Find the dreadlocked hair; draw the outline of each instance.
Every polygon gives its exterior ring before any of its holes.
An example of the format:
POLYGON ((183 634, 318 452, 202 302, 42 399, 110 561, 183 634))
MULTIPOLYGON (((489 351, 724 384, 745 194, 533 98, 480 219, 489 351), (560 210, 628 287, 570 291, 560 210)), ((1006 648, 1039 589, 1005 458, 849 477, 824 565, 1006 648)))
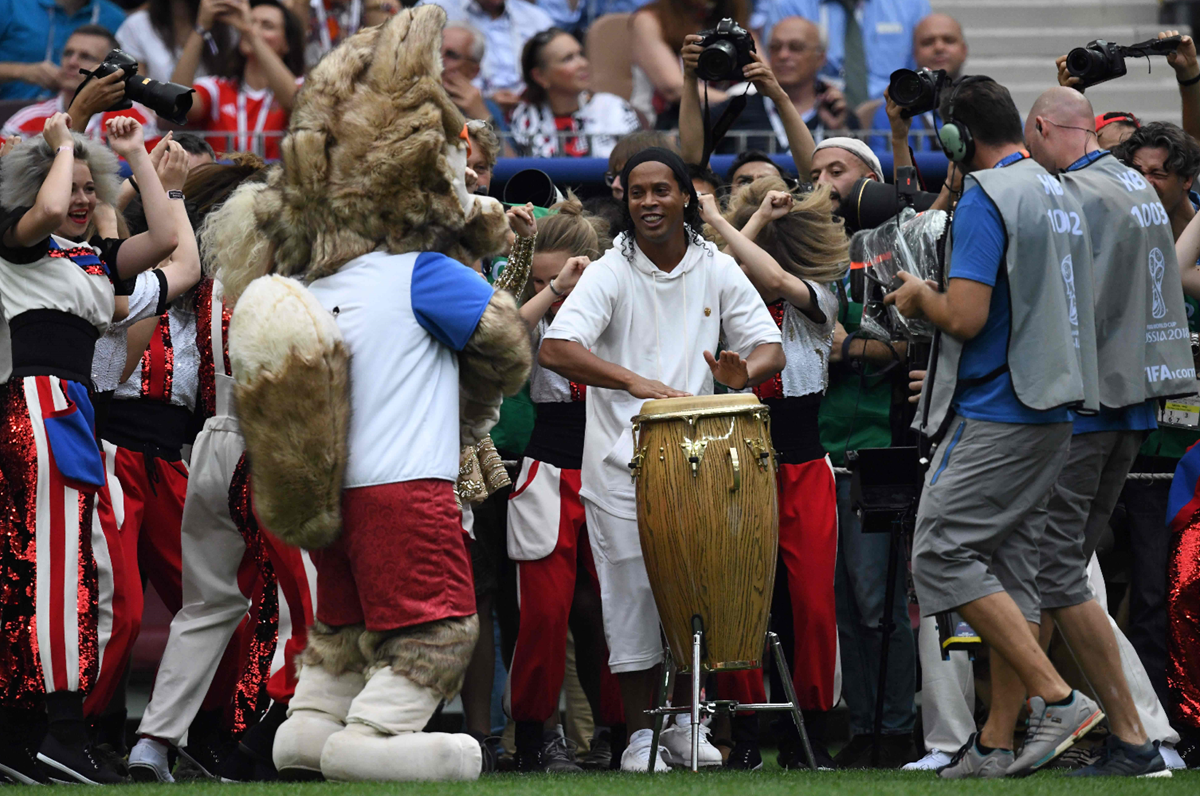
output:
MULTIPOLYGON (((820 185, 807 194, 797 194, 789 214, 768 223, 757 235, 754 242, 771 256, 788 272, 803 279, 819 283, 839 282, 847 273, 849 262, 849 243, 842 220, 833 216, 833 204, 828 186, 820 185)), ((759 208, 770 191, 789 191, 783 180, 774 177, 757 179, 732 195, 725 217, 736 229, 742 229, 759 208)))

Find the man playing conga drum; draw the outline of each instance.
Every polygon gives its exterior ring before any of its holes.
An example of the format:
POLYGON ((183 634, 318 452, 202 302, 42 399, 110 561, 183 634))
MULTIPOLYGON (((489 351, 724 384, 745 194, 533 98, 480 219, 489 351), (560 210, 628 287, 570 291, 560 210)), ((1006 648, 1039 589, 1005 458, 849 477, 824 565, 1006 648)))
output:
MULTIPOLYGON (((610 669, 618 676, 626 709, 629 743, 622 757, 622 771, 646 771, 653 760, 657 770, 665 769, 665 760, 651 749, 651 719, 643 712, 650 706, 656 681, 655 667, 663 661, 658 614, 640 549, 634 489, 628 465, 634 455, 631 421, 645 400, 711 394, 715 380, 735 389, 756 385, 782 369, 784 362, 780 332, 755 289, 733 259, 702 239, 698 200, 681 158, 665 149, 651 148, 629 159, 620 177, 625 189, 625 230, 605 256, 589 266, 545 335, 538 362, 542 365, 590 388, 580 493, 583 498, 602 595, 610 669), (713 356, 721 340, 725 348, 719 358, 713 356)), ((690 732, 666 732, 661 751, 679 765, 690 758, 690 732)), ((720 753, 707 742, 701 746, 700 765, 721 765, 720 753)))

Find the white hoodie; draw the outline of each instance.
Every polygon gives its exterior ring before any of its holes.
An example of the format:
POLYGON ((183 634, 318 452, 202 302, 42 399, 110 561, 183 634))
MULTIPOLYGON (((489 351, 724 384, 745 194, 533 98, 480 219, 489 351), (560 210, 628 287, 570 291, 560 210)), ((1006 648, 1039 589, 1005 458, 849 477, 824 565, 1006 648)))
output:
MULTIPOLYGON (((703 355, 705 351, 716 353, 719 341, 745 359, 758 345, 781 342, 781 333, 759 295, 732 257, 721 253, 710 243, 689 245, 682 262, 669 273, 660 270, 635 245, 632 259, 623 254, 624 234, 603 257, 587 267, 544 337, 578 342, 602 359, 679 390, 696 395, 713 394, 713 377, 703 355)), ((636 520, 635 492, 628 466, 633 454, 631 419, 645 402, 624 391, 589 387, 580 494, 615 516, 636 520)))

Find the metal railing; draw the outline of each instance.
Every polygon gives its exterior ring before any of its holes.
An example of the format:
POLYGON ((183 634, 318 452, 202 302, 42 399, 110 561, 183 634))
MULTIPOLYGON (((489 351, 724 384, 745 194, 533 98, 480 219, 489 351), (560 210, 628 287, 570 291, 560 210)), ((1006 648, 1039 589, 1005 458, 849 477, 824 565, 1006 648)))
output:
MULTIPOLYGON (((251 144, 246 150, 264 157, 269 143, 283 138, 286 133, 281 131, 267 131, 242 135, 228 131, 194 131, 219 151, 242 151, 241 140, 248 138, 251 144)), ((727 133, 722 149, 739 152, 757 148, 770 154, 786 154, 786 149, 780 144, 774 130, 734 130, 727 133)), ((847 136, 878 145, 882 140, 884 147, 874 146, 878 153, 891 152, 891 130, 866 130, 842 131, 826 130, 824 137, 847 136)), ((612 135, 581 135, 576 133, 560 132, 554 134, 560 152, 564 151, 567 143, 582 138, 587 140, 589 152, 595 152, 595 146, 602 139, 611 143, 612 135)), ((936 151, 938 147, 934 131, 924 129, 911 132, 910 140, 916 151, 936 151)), ((510 132, 501 132, 499 137, 518 157, 527 157, 529 137, 510 132)), ((543 140, 547 136, 537 135, 536 140, 543 140)))

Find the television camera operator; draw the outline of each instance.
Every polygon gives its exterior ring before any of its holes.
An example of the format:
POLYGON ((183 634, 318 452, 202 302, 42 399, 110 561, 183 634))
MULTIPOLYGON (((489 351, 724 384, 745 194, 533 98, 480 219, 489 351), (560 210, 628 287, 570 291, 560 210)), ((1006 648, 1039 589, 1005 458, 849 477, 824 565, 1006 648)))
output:
MULTIPOLYGON (((915 428, 937 443, 920 498, 913 549, 913 575, 924 615, 956 610, 1011 667, 1030 698, 1030 727, 1020 757, 1013 754, 1011 740, 985 731, 972 737, 940 774, 944 778, 992 777, 1031 772, 1045 765, 1104 717, 1097 703, 1067 685, 1038 645, 1039 603, 1036 596, 1037 540, 1045 505, 1071 444, 1070 408, 1099 409, 1089 241, 1082 207, 1025 151, 1020 116, 1007 89, 985 76, 962 78, 941 100, 941 143, 948 156, 968 174, 950 231, 953 244, 945 290, 908 274, 886 299, 906 317, 928 319, 937 329, 930 377, 922 396, 915 428)), ((993 667, 993 678, 1007 671, 993 667)))

